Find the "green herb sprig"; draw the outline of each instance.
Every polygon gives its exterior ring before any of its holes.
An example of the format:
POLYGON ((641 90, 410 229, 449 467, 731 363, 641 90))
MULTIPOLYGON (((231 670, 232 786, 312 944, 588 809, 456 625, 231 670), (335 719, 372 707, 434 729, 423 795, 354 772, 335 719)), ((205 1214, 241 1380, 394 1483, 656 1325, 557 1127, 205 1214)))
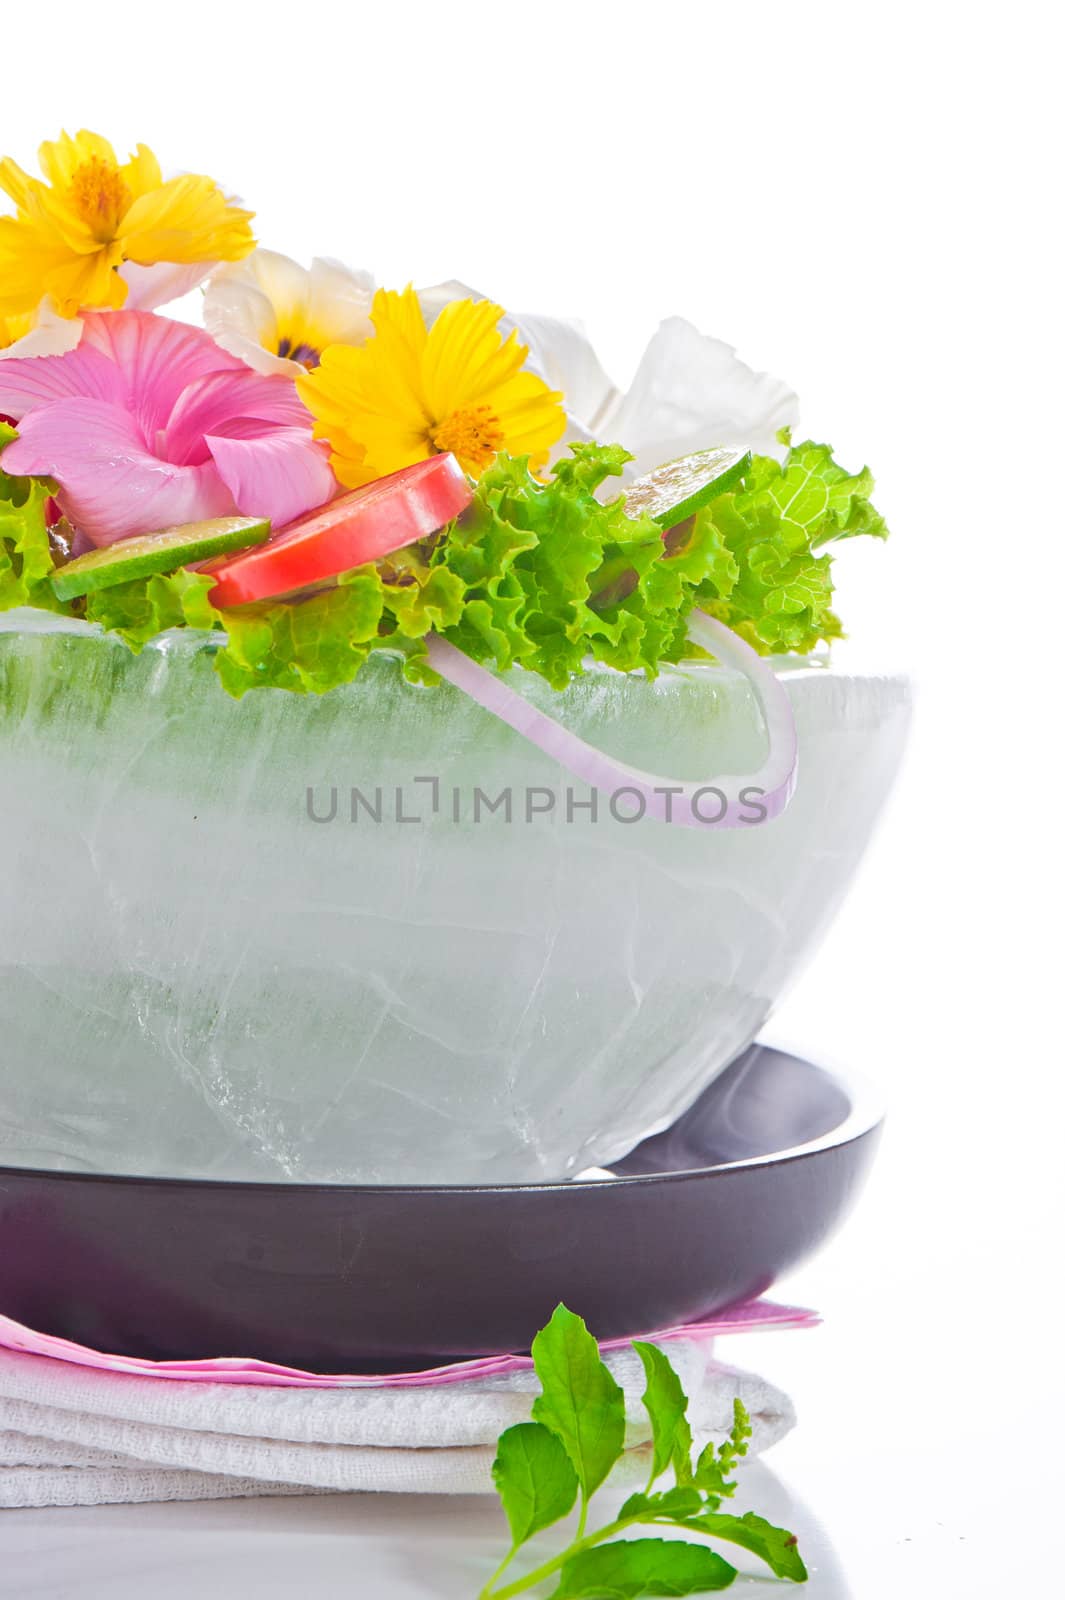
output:
POLYGON ((502 1433, 492 1471, 511 1533, 511 1548, 481 1592, 480 1600, 507 1600, 554 1579, 550 1600, 635 1600, 641 1596, 680 1596, 713 1592, 729 1587, 738 1571, 707 1544, 675 1539, 618 1537, 637 1527, 667 1527, 732 1543, 760 1557, 776 1577, 801 1582, 808 1577, 794 1536, 754 1514, 724 1514, 719 1507, 736 1489, 729 1475, 746 1452, 751 1430, 746 1410, 737 1398, 731 1435, 719 1448, 709 1443, 695 1460, 686 1395, 666 1355, 653 1344, 633 1341, 647 1377, 643 1400, 652 1430, 651 1466, 644 1490, 629 1496, 612 1522, 588 1533, 589 1503, 625 1451, 624 1393, 600 1357, 598 1345, 579 1316, 560 1305, 532 1344, 532 1356, 542 1392, 533 1403, 532 1419, 502 1433), (574 1539, 560 1552, 509 1583, 503 1581, 517 1553, 534 1536, 568 1515, 576 1505, 580 1508, 574 1539), (672 1468, 675 1486, 655 1491, 654 1485, 672 1468))

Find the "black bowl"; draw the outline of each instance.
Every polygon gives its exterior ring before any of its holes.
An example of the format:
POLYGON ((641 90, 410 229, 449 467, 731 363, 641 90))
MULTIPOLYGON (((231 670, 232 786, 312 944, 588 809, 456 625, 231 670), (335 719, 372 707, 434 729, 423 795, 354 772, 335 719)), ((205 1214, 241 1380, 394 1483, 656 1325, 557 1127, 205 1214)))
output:
POLYGON ((524 1351, 560 1299, 581 1313, 599 1338, 622 1337, 691 1321, 756 1296, 821 1245, 850 1207, 878 1142, 879 1118, 852 1084, 794 1056, 755 1044, 668 1131, 648 1139, 613 1169, 616 1176, 558 1184, 457 1187, 331 1186, 163 1179, 0 1168, 0 1311, 30 1327, 112 1353, 158 1360, 230 1356, 253 1357, 324 1373, 413 1369, 489 1353, 524 1351))

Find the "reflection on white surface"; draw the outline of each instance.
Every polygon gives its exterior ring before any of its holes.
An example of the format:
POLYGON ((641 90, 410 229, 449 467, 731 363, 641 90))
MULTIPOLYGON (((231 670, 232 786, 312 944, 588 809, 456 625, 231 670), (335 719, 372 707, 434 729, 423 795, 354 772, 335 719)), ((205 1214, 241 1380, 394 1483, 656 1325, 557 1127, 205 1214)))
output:
MULTIPOLYGON (((505 1524, 494 1502, 488 1498, 366 1495, 6 1513, 0 1525, 0 1595, 10 1600, 166 1600, 285 1600, 297 1596, 328 1600, 473 1600, 505 1547, 505 1524)), ((822 1525, 760 1461, 746 1468, 740 1510, 752 1508, 791 1527, 797 1534, 812 1578, 802 1592, 806 1600, 865 1600, 847 1586, 822 1525)), ((758 1562, 736 1552, 740 1572, 757 1573, 758 1562)), ((763 1586, 740 1580, 733 1592, 759 1595, 763 1586)), ((764 1587, 767 1598, 785 1593, 779 1584, 764 1587)))

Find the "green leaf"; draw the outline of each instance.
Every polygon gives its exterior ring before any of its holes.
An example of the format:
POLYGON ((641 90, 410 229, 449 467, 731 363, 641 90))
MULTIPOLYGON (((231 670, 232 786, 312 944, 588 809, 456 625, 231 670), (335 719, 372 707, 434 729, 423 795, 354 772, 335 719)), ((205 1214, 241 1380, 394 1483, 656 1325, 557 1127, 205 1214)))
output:
POLYGON ((783 465, 768 457, 754 457, 744 490, 719 496, 696 515, 696 528, 705 536, 712 527, 732 566, 720 559, 697 590, 697 602, 736 631, 762 653, 790 652, 805 653, 843 633, 832 607, 831 557, 823 550, 828 543, 864 534, 881 539, 887 536, 886 525, 869 500, 874 484, 868 469, 852 475, 834 461, 828 446, 809 441, 791 448, 783 465))
POLYGON ((777 1577, 803 1583, 808 1574, 798 1548, 796 1535, 773 1525, 763 1518, 751 1512, 739 1516, 715 1512, 708 1512, 684 1520, 684 1527, 733 1543, 760 1557, 777 1577))
POLYGON ((623 1503, 617 1519, 621 1522, 636 1520, 647 1522, 660 1521, 684 1522, 704 1510, 703 1496, 698 1489, 684 1484, 658 1493, 635 1493, 623 1503))
POLYGON ((634 1339, 633 1346, 643 1365, 647 1382, 642 1398, 652 1426, 653 1454, 652 1483, 672 1465, 679 1484, 690 1482, 692 1477, 691 1455, 692 1435, 687 1416, 688 1401, 678 1377, 665 1354, 657 1346, 634 1339))
MULTIPOLYGON (((26 606, 64 615, 77 614, 75 606, 58 601, 48 581, 55 564, 47 527, 45 511, 52 487, 44 480, 12 477, 3 472, 0 455, 0 611, 26 606)), ((0 450, 16 436, 14 430, 0 422, 0 450)))
POLYGON ((567 1515, 576 1501, 578 1486, 576 1474, 561 1441, 542 1424, 531 1422, 512 1426, 501 1435, 492 1469, 493 1478, 510 1526, 515 1548, 567 1515))
POLYGON ((376 640, 384 609, 383 585, 377 569, 368 566, 345 576, 343 583, 296 604, 281 602, 226 612, 220 618, 227 634, 227 646, 216 656, 216 669, 227 692, 239 698, 247 690, 259 687, 283 688, 299 693, 323 693, 354 678, 376 640))
POLYGON ((176 573, 137 579, 96 592, 85 598, 85 617, 120 635, 136 654, 152 639, 168 629, 179 627, 210 629, 219 623, 219 613, 210 606, 207 597, 214 585, 214 579, 206 574, 180 569, 176 573))
POLYGON ((559 1586, 553 1593, 552 1600, 636 1600, 642 1596, 687 1596, 726 1589, 736 1577, 736 1569, 706 1546, 686 1542, 655 1539, 610 1542, 578 1553, 563 1565, 559 1586))
MULTIPOLYGON (((400 654, 408 679, 432 685, 440 681, 428 666, 424 639, 435 630, 477 661, 502 671, 520 665, 562 690, 591 658, 621 671, 657 672, 661 666, 700 654, 687 639, 687 619, 696 604, 726 623, 760 652, 806 652, 843 632, 833 608, 830 543, 864 534, 882 539, 887 531, 868 498, 874 484, 867 470, 851 475, 834 461, 827 446, 807 441, 790 449, 785 463, 754 456, 741 487, 722 493, 666 533, 648 516, 627 514, 624 494, 601 501, 602 486, 631 459, 619 445, 576 444, 545 480, 530 473, 528 459, 499 455, 480 479, 467 513, 438 534, 338 579, 335 587, 316 595, 275 601, 218 617, 206 603, 206 588, 191 589, 192 574, 110 591, 85 610, 137 649, 164 628, 224 626, 230 639, 215 659, 223 687, 236 696, 258 686, 321 694, 355 677, 371 650, 382 647, 400 654)), ((4 476, 0 468, 0 608, 26 604, 81 615, 80 602, 62 606, 50 589, 53 555, 44 516, 49 484, 4 476)), ((0 448, 15 435, 3 428, 0 448)))
POLYGON ((624 1393, 600 1358, 598 1345, 582 1319, 560 1304, 546 1327, 533 1339, 532 1357, 543 1392, 535 1399, 531 1414, 561 1441, 577 1475, 582 1492, 587 1499, 601 1484, 625 1449, 624 1393))

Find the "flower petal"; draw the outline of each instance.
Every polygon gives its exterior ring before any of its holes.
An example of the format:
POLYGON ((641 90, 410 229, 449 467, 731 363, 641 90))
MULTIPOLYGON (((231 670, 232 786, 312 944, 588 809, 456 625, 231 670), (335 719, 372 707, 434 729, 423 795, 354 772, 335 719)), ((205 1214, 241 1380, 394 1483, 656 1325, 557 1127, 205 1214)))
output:
MULTIPOLYGON (((601 417, 620 401, 622 395, 601 365, 581 323, 528 313, 504 313, 497 326, 504 339, 514 332, 529 351, 525 366, 543 378, 551 390, 562 392, 568 425, 562 443, 595 438, 601 417)), ((455 279, 417 292, 426 321, 430 328, 446 305, 455 300, 470 299, 480 302, 486 296, 455 279)))
POLYGON ((57 141, 45 141, 39 146, 38 155, 41 168, 48 183, 60 191, 69 188, 78 166, 95 159, 106 166, 117 166, 115 152, 109 141, 96 133, 82 128, 73 137, 63 131, 57 141))
POLYGON ((177 466, 160 460, 147 450, 134 418, 122 406, 91 398, 75 398, 37 406, 22 421, 18 437, 3 453, 4 470, 18 476, 53 476, 59 485, 58 502, 69 520, 97 546, 190 521, 233 513, 235 501, 212 460, 198 466, 177 466))
POLYGON ((93 313, 85 315, 85 332, 79 355, 90 349, 104 355, 124 380, 127 405, 140 421, 146 441, 153 442, 157 432, 167 427, 173 411, 187 387, 217 371, 245 372, 241 361, 219 348, 204 330, 145 312, 106 313, 93 313))
POLYGON ((309 441, 312 421, 291 380, 278 377, 263 376, 238 365, 236 370, 209 374, 191 384, 178 399, 165 428, 157 435, 157 448, 170 460, 184 463, 205 459, 207 435, 248 438, 271 432, 278 427, 303 429, 309 441))
POLYGON ((305 428, 278 429, 265 436, 254 439, 211 436, 206 441, 220 475, 241 514, 269 517, 274 528, 280 528, 304 513, 321 505, 336 495, 337 485, 323 447, 313 442, 305 428))
POLYGON ((299 377, 332 344, 361 345, 373 332, 370 312, 374 290, 372 275, 354 272, 335 260, 315 258, 309 271, 282 254, 260 249, 240 263, 216 272, 209 286, 204 307, 204 322, 219 343, 261 373, 299 377), (287 350, 300 353, 301 359, 281 355, 282 341, 287 350))
POLYGON ((551 389, 562 391, 566 411, 591 437, 596 434, 600 420, 620 398, 620 392, 602 367, 581 323, 519 312, 511 319, 521 339, 530 348, 528 365, 542 375, 551 389))
POLYGON ((715 445, 734 445, 777 456, 782 452, 775 435, 784 426, 796 427, 799 402, 789 386, 768 374, 755 372, 738 359, 732 346, 702 334, 681 317, 666 320, 649 343, 628 394, 600 419, 599 436, 620 442, 637 457, 626 469, 626 476, 636 476, 678 456, 715 445))
POLYGON ((373 328, 370 315, 375 289, 374 276, 367 271, 356 271, 333 259, 316 257, 311 262, 307 294, 307 324, 309 329, 320 330, 325 343, 360 344, 373 335, 373 328))
POLYGON ((78 319, 70 319, 59 316, 50 301, 45 300, 37 312, 35 324, 28 332, 8 346, 0 349, 0 361, 6 360, 67 354, 78 346, 83 330, 83 323, 78 319))
POLYGON ((202 176, 189 174, 168 181, 135 199, 122 220, 122 235, 125 257, 143 265, 164 262, 192 263, 200 261, 239 260, 253 250, 255 242, 250 226, 253 213, 243 210, 229 200, 215 182, 202 176))
POLYGON ((220 346, 260 373, 295 376, 304 370, 299 364, 273 354, 279 340, 276 309, 266 289, 259 283, 255 268, 259 258, 268 252, 256 251, 250 258, 236 266, 221 269, 212 276, 206 291, 203 310, 205 326, 220 346))
POLYGON ((182 297, 196 288, 210 275, 216 264, 210 261, 185 264, 158 263, 147 267, 128 260, 120 269, 120 275, 129 287, 125 307, 130 310, 151 311, 182 297))
POLYGON ((21 419, 34 407, 64 398, 87 397, 120 405, 125 401, 125 385, 122 374, 101 351, 85 344, 84 336, 76 349, 61 355, 29 355, 11 359, 15 346, 10 347, 0 368, 0 412, 21 419))

